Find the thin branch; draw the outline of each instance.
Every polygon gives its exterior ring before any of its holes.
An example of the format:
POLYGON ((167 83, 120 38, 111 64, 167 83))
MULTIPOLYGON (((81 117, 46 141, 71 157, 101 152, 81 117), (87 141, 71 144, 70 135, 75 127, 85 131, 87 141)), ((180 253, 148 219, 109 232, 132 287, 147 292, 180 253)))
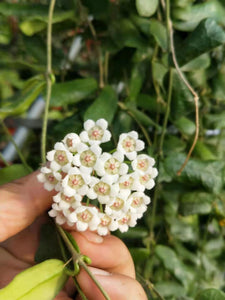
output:
POLYGON ((0 153, 0 160, 2 160, 2 161, 6 167, 10 166, 10 165, 6 160, 1 152, 0 153))
POLYGON ((197 142, 199 134, 199 109, 198 107, 199 97, 197 93, 190 84, 183 74, 181 70, 177 61, 175 49, 174 45, 173 32, 173 27, 172 22, 170 16, 170 0, 167 0, 167 23, 169 36, 171 55, 172 53, 172 58, 176 69, 179 76, 191 93, 193 95, 195 104, 195 121, 196 129, 194 139, 191 147, 184 162, 179 170, 178 169, 177 175, 180 176, 183 170, 188 162, 197 142))
POLYGON ((46 99, 44 116, 43 121, 42 135, 41 144, 41 148, 42 162, 45 163, 46 161, 46 142, 47 128, 48 114, 52 88, 53 81, 52 68, 52 21, 54 8, 56 0, 51 0, 49 8, 48 20, 47 37, 47 66, 46 73, 47 79, 46 77, 47 83, 47 88, 46 99))

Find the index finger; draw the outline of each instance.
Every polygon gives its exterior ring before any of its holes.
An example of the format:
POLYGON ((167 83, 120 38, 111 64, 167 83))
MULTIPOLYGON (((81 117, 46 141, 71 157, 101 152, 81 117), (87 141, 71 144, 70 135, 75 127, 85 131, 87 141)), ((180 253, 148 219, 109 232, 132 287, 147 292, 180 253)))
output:
POLYGON ((1 186, 0 189, 0 242, 3 241, 19 232, 28 226, 40 215, 47 209, 51 206, 52 198, 54 192, 47 191, 43 188, 43 184, 39 183, 36 177, 37 177, 38 171, 36 171, 24 177, 7 184, 1 186))

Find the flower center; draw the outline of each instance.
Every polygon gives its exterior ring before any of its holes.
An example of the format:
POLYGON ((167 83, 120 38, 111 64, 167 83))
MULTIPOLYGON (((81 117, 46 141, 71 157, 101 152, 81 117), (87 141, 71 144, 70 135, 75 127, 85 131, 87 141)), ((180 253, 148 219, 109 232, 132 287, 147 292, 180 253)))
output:
POLYGON ((120 166, 120 162, 116 159, 115 158, 111 158, 109 159, 105 162, 105 166, 104 167, 107 173, 111 175, 117 174, 119 171, 120 166))
POLYGON ((88 131, 88 135, 91 140, 101 140, 103 136, 104 132, 101 127, 97 126, 95 126, 88 131))
POLYGON ((151 176, 150 174, 146 174, 142 176, 141 175, 139 179, 140 183, 144 185, 145 184, 150 180, 151 176))
POLYGON ((45 176, 46 180, 50 182, 52 184, 57 184, 58 181, 57 180, 52 173, 48 173, 50 174, 45 174, 45 176))
POLYGON ((124 206, 124 200, 123 200, 119 198, 117 198, 115 202, 109 207, 112 209, 118 211, 124 206))
POLYGON ((77 190, 78 189, 84 185, 84 181, 81 175, 70 175, 69 177, 68 184, 70 187, 77 190))
POLYGON ((57 163, 62 166, 66 165, 68 163, 68 159, 65 151, 61 150, 57 150, 55 153, 54 158, 57 163))
POLYGON ((141 197, 137 197, 133 198, 133 200, 131 206, 135 208, 136 207, 140 207, 143 202, 143 198, 141 197))
POLYGON ((124 189, 128 189, 131 188, 132 185, 134 180, 131 176, 129 179, 124 181, 125 182, 120 183, 120 188, 124 189))
POLYGON ((68 138, 67 137, 66 144, 68 147, 72 147, 73 145, 72 139, 68 138))
POLYGON ((75 201, 75 198, 74 197, 70 197, 66 196, 63 194, 61 194, 61 198, 65 201, 69 203, 71 203, 75 201))
POLYGON ((103 216, 105 217, 101 218, 101 223, 100 221, 101 226, 105 226, 104 227, 109 225, 111 222, 111 218, 107 216, 103 216))
POLYGON ((97 159, 95 154, 90 150, 85 150, 87 151, 82 152, 80 156, 81 164, 84 166, 89 167, 93 167, 96 162, 96 158, 97 159))
POLYGON ((126 224, 129 222, 130 218, 130 216, 126 215, 128 216, 125 216, 120 220, 117 222, 120 223, 121 225, 126 224))
POLYGON ((92 213, 91 213, 87 210, 86 210, 82 212, 77 214, 78 221, 79 220, 83 222, 88 223, 91 221, 91 220, 93 216, 92 213))
POLYGON ((104 195, 102 196, 109 195, 110 191, 110 187, 107 183, 101 182, 97 183, 94 187, 94 191, 99 195, 104 195))
POLYGON ((149 166, 149 162, 148 159, 139 159, 137 163, 137 167, 139 170, 146 171, 147 170, 149 166))
POLYGON ((135 140, 132 138, 128 136, 122 141, 122 145, 125 151, 128 152, 133 152, 135 150, 136 144, 135 140))

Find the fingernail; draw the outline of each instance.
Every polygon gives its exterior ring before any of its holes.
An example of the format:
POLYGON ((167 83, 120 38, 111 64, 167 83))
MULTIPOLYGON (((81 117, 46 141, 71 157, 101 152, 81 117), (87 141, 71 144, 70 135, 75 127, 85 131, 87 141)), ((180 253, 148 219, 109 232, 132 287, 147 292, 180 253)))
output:
POLYGON ((98 235, 97 233, 89 231, 84 231, 86 232, 80 232, 81 236, 82 235, 90 242, 99 244, 103 242, 104 238, 103 240, 103 237, 98 235))
POLYGON ((92 267, 89 267, 89 270, 94 274, 92 275, 97 275, 108 276, 112 274, 104 270, 92 267))

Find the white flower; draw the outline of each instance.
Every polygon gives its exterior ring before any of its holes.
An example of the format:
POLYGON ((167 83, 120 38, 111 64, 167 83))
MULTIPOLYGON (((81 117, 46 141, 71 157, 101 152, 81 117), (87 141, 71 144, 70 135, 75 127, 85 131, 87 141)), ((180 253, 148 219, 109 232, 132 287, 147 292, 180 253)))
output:
POLYGON ((63 211, 61 211, 57 204, 53 204, 52 207, 52 208, 48 213, 50 217, 54 217, 56 219, 56 223, 60 225, 64 224, 65 222, 66 224, 67 218, 64 216, 63 211))
POLYGON ((60 192, 54 196, 53 197, 53 201, 56 203, 58 203, 60 209, 65 210, 71 208, 69 207, 76 208, 80 205, 81 205, 80 203, 82 199, 82 198, 79 194, 75 194, 74 196, 69 197, 65 195, 61 192, 60 192))
POLYGON ((90 176, 86 174, 82 174, 81 172, 78 168, 74 167, 72 168, 71 168, 66 176, 62 181, 62 185, 64 194, 69 197, 73 196, 76 194, 82 195, 86 195, 86 194, 88 190, 88 185, 90 182, 91 181, 91 177, 90 176))
POLYGON ((137 151, 139 151, 143 150, 144 146, 144 142, 143 141, 138 139, 138 134, 136 131, 132 131, 128 133, 124 133, 120 135, 119 140, 117 147, 117 150, 127 156, 128 159, 131 160, 135 159, 137 155, 137 151))
POLYGON ((68 172, 69 168, 70 169, 73 156, 66 148, 63 143, 59 142, 57 142, 54 147, 55 150, 49 151, 47 154, 47 158, 51 163, 50 162, 50 167, 53 171, 57 171, 61 170, 65 172, 68 172))
POLYGON ((44 183, 44 188, 49 191, 51 191, 54 189, 57 191, 61 190, 60 189, 60 181, 62 177, 60 173, 59 172, 55 172, 50 169, 46 167, 42 167, 39 174, 37 176, 38 181, 44 183))
POLYGON ((77 152, 77 147, 81 142, 80 137, 75 133, 70 133, 68 134, 64 137, 63 142, 66 147, 69 151, 73 153, 76 152, 77 152))
POLYGON ((134 190, 136 189, 133 187, 135 182, 138 180, 138 176, 139 174, 135 172, 129 174, 127 174, 120 177, 118 181, 120 190, 120 194, 121 192, 129 196, 129 195, 133 189, 134 190))
POLYGON ((117 181, 119 177, 119 175, 123 175, 127 173, 128 171, 128 165, 124 163, 123 164, 124 159, 124 155, 118 151, 111 154, 104 152, 99 158, 96 164, 95 169, 96 171, 98 176, 104 176, 105 178, 110 177, 112 178, 113 182, 117 181))
POLYGON ((94 207, 80 206, 73 212, 68 216, 69 221, 73 223, 76 223, 77 230, 80 231, 84 231, 88 229, 88 228, 92 231, 97 229, 97 227, 100 222, 100 220, 98 216, 98 210, 94 207))
POLYGON ((115 197, 110 199, 110 200, 107 204, 105 208, 105 213, 110 216, 115 217, 117 218, 122 216, 122 215, 128 211, 128 206, 126 205, 127 197, 126 195, 120 193, 115 197))
POLYGON ((150 197, 149 197, 142 192, 133 192, 128 199, 127 204, 127 209, 129 209, 132 214, 136 214, 139 216, 137 217, 142 216, 143 213, 147 210, 147 206, 150 202, 150 197))
POLYGON ((99 146, 95 144, 90 147, 85 144, 81 143, 77 150, 79 152, 74 156, 73 160, 73 164, 78 167, 80 167, 81 173, 86 173, 90 174, 93 170, 99 157, 102 151, 102 150, 99 146))
POLYGON ((100 119, 95 122, 92 120, 87 120, 84 124, 84 129, 85 129, 80 135, 81 141, 91 144, 97 144, 104 143, 110 140, 111 136, 111 134, 107 129, 108 126, 108 122, 107 121, 103 119, 100 119))
POLYGON ((127 213, 123 215, 123 216, 116 220, 117 222, 118 228, 121 232, 125 232, 128 231, 129 227, 130 225, 130 227, 134 227, 136 225, 138 216, 135 214, 127 213))
POLYGON ((133 184, 133 189, 138 191, 142 191, 142 192, 146 189, 150 190, 151 189, 154 187, 155 183, 154 179, 158 174, 158 172, 156 168, 151 168, 151 166, 148 170, 148 173, 140 174, 137 173, 137 175, 133 184))
POLYGON ((87 193, 87 197, 93 200, 94 199, 98 199, 98 200, 101 204, 105 204, 109 202, 110 198, 111 197, 115 197, 118 193, 119 189, 119 185, 117 184, 111 184, 113 183, 109 181, 108 178, 104 178, 104 177, 100 179, 94 177, 94 179, 92 176, 92 181, 90 184, 90 188, 88 192, 87 193))
POLYGON ((111 217, 107 215, 104 213, 99 213, 98 215, 100 219, 100 222, 97 228, 97 233, 100 235, 107 235, 109 231, 113 231, 117 230, 118 226, 117 222, 111 217))
POLYGON ((151 157, 145 154, 140 154, 142 155, 138 155, 132 162, 132 166, 133 170, 140 172, 142 174, 147 173, 151 170, 153 165, 155 164, 155 160, 151 157))

